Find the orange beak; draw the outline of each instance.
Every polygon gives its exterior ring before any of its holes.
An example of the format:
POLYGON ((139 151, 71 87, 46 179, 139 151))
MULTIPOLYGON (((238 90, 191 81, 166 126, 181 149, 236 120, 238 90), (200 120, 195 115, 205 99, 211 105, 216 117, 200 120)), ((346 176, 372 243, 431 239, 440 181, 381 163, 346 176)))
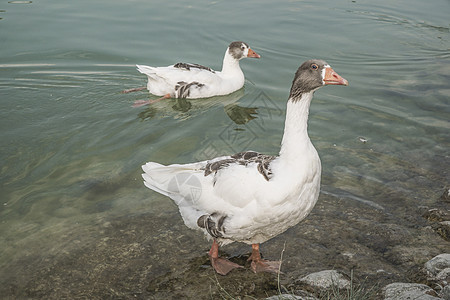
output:
POLYGON ((260 58, 260 55, 255 52, 251 49, 249 47, 247 57, 256 58, 260 58))
POLYGON ((325 75, 323 80, 325 85, 343 85, 347 86, 348 85, 348 81, 335 72, 331 67, 327 67, 326 69, 325 67, 325 75))

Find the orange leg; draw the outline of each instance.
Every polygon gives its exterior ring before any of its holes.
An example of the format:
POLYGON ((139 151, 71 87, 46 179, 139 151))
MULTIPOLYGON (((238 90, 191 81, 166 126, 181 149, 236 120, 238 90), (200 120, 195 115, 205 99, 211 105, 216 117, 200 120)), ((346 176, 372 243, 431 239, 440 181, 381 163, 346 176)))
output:
POLYGON ((215 239, 214 238, 212 246, 209 252, 209 256, 210 258, 211 264, 216 272, 221 275, 226 275, 232 270, 236 268, 243 268, 243 267, 230 261, 226 259, 221 258, 218 256, 218 252, 219 246, 215 239))
POLYGON ((152 104, 158 102, 162 100, 171 98, 171 96, 169 92, 168 94, 167 94, 160 98, 152 100, 139 100, 135 101, 132 107, 139 107, 144 106, 148 104, 152 104))
POLYGON ((251 264, 251 268, 255 273, 260 272, 266 272, 279 273, 279 270, 281 262, 279 261, 273 261, 263 260, 261 257, 259 249, 259 244, 252 244, 252 253, 248 259, 252 261, 251 264))
POLYGON ((138 88, 134 88, 126 90, 124 90, 120 93, 129 93, 139 91, 146 89, 146 87, 140 87, 138 88))

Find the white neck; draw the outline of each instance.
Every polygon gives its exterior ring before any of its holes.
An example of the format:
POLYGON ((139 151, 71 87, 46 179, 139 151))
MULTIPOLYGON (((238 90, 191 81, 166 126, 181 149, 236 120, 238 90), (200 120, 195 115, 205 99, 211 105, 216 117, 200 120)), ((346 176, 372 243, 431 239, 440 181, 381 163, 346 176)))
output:
POLYGON ((302 152, 308 151, 314 149, 307 132, 307 124, 310 104, 314 93, 312 90, 311 92, 302 94, 301 98, 296 100, 290 99, 287 104, 285 127, 281 145, 280 155, 280 159, 285 160, 285 158, 288 162, 292 162, 302 156, 302 152))
POLYGON ((237 60, 230 55, 228 51, 230 50, 228 48, 225 53, 223 61, 222 72, 221 70, 222 75, 226 75, 235 76, 239 75, 244 76, 239 64, 239 60, 237 60))

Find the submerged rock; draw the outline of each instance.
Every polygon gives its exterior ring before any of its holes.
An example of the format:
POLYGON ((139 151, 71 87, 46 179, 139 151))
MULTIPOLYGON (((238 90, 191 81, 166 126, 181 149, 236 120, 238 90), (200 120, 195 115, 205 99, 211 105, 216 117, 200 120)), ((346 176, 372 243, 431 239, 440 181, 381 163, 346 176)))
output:
POLYGON ((434 229, 441 237, 448 241, 450 241, 450 221, 442 221, 437 224, 434 229))
POLYGON ((406 283, 393 283, 388 285, 383 289, 385 298, 383 300, 409 300, 413 299, 430 300, 434 300, 443 299, 437 297, 433 289, 424 284, 406 283))
POLYGON ((450 212, 443 209, 433 208, 434 209, 430 209, 423 214, 423 217, 429 221, 431 222, 435 222, 450 221, 450 212))
POLYGON ((434 231, 444 239, 448 241, 450 241, 450 212, 449 210, 441 209, 433 208, 435 209, 430 209, 426 212, 423 215, 424 218, 433 223, 431 226, 434 231))
POLYGON ((441 196, 440 198, 441 200, 446 202, 450 202, 450 188, 445 188, 444 192, 441 196))

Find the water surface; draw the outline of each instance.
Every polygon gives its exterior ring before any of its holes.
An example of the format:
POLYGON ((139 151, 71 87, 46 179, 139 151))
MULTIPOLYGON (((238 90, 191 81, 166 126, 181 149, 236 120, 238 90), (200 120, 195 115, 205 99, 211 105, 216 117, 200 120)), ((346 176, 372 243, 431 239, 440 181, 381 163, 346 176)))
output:
MULTIPOLYGON (((409 239, 410 244, 423 250, 418 262, 442 251, 449 244, 434 232, 423 229, 430 225, 420 216, 424 209, 442 205, 438 200, 449 180, 450 25, 448 19, 450 4, 443 0, 429 2, 417 1, 194 1, 86 1, 66 2, 48 1, 6 1, 0 4, 0 138, 1 142, 0 193, 0 274, 2 294, 40 297, 78 294, 74 291, 90 285, 85 274, 98 274, 91 281, 100 282, 105 275, 119 273, 119 266, 132 265, 134 249, 140 249, 140 264, 146 270, 128 271, 136 278, 117 290, 117 295, 127 295, 127 288, 142 292, 153 278, 168 271, 164 266, 186 264, 186 257, 196 259, 203 256, 208 244, 200 235, 184 227, 174 205, 167 199, 145 188, 140 179, 140 166, 148 161, 185 163, 250 149, 271 154, 278 153, 284 121, 285 105, 295 69, 307 58, 322 58, 351 83, 348 87, 326 87, 317 92, 311 107, 309 133, 322 159, 323 171, 321 198, 310 219, 266 245, 267 255, 278 255, 282 241, 289 240, 304 245, 303 260, 296 260, 297 245, 286 252, 293 258, 286 265, 288 276, 300 275, 302 270, 337 266, 336 257, 349 251, 332 244, 334 234, 352 249, 361 244, 371 251, 358 251, 363 258, 352 262, 363 274, 374 272, 370 261, 381 262, 401 279, 396 263, 403 267, 409 263, 398 244, 381 239, 376 245, 365 237, 380 224, 389 224, 409 236, 420 236, 422 240, 409 239), (121 94, 121 90, 145 85, 145 78, 135 70, 134 64, 165 66, 181 61, 199 63, 219 71, 226 46, 233 40, 243 40, 262 56, 261 60, 248 59, 240 62, 246 78, 245 88, 227 96, 200 100, 160 102, 149 107, 131 108, 134 101, 156 98, 144 92, 121 94), (116 265, 100 273, 109 251, 121 253, 116 265), (60 295, 34 283, 38 277, 44 283, 58 285, 60 295), (182 239, 184 246, 168 254, 182 239), (316 232, 333 232, 328 238, 316 232), (318 241, 301 242, 309 237, 318 241), (85 256, 101 250, 103 254, 85 256), (311 245, 328 244, 325 248, 311 245)), ((226 250, 234 256, 249 251, 245 246, 235 245, 226 250)), ((110 295, 107 283, 90 288, 99 295, 110 295)))

